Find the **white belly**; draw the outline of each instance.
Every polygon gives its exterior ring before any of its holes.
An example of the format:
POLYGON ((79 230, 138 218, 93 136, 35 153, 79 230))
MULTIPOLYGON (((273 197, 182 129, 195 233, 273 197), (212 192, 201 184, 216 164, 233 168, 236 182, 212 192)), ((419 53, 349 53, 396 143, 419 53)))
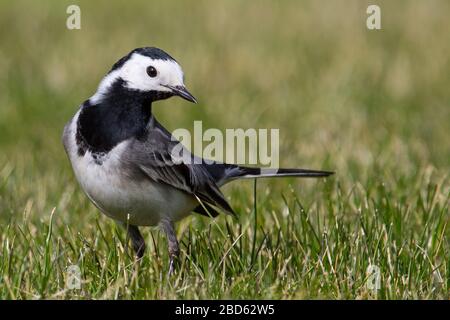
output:
POLYGON ((101 166, 97 165, 93 160, 89 161, 91 155, 87 153, 86 154, 74 167, 75 174, 83 189, 88 196, 92 201, 103 213, 116 220, 129 223, 133 225, 157 225, 162 217, 170 217, 170 220, 175 221, 179 220, 188 215, 195 206, 195 198, 181 191, 169 186, 156 183, 150 180, 138 182, 133 182, 128 179, 124 179, 111 159, 105 160, 101 166))
POLYGON ((94 161, 91 153, 87 151, 84 156, 79 156, 76 151, 75 137, 71 131, 67 149, 75 175, 82 188, 93 203, 106 215, 116 220, 138 226, 153 226, 158 224, 162 218, 167 217, 172 221, 177 221, 189 215, 197 203, 196 199, 191 195, 172 187, 147 179, 136 182, 130 179, 121 172, 120 157, 128 142, 122 142, 113 149, 104 157, 101 166, 94 161))

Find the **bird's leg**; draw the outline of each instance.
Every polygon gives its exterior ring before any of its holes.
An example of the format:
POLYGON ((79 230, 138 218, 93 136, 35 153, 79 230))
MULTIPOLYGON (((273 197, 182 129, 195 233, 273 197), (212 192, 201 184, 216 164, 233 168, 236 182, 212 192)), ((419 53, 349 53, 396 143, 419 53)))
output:
POLYGON ((143 257, 145 250, 146 244, 145 246, 145 241, 140 232, 138 227, 133 225, 124 225, 124 226, 127 230, 128 235, 131 240, 133 249, 135 253, 137 258, 140 259, 143 257))
POLYGON ((180 251, 179 248, 178 240, 177 240, 173 222, 165 219, 160 222, 161 227, 165 233, 167 238, 168 244, 169 255, 170 259, 169 264, 169 275, 173 274, 174 270, 174 266, 179 256, 180 251))

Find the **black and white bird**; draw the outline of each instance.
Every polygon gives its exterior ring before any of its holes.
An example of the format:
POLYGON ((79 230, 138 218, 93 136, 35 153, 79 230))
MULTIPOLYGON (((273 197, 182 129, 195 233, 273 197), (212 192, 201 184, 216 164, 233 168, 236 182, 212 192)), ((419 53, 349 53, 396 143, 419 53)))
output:
MULTIPOLYGON (((281 177, 289 176, 304 177, 327 177, 333 172, 299 169, 279 169, 275 172, 266 172, 261 169, 207 161, 187 161, 174 158, 172 150, 181 144, 157 121, 152 113, 152 103, 175 95, 194 103, 197 101, 185 87, 183 71, 175 59, 161 49, 149 47, 135 49, 115 63, 100 83, 95 94, 81 104, 79 110, 64 129, 63 143, 76 177, 85 193, 95 206, 103 213, 126 227, 137 257, 142 257, 145 249, 145 242, 137 226, 160 226, 167 236, 170 260, 170 273, 173 269, 174 260, 179 256, 179 247, 174 228, 174 222, 179 221, 193 212, 209 216, 216 216, 220 212, 234 214, 233 210, 219 188, 230 181, 240 178, 281 177)), ((188 154, 191 159, 195 157, 187 150, 183 150, 184 155, 188 154)))

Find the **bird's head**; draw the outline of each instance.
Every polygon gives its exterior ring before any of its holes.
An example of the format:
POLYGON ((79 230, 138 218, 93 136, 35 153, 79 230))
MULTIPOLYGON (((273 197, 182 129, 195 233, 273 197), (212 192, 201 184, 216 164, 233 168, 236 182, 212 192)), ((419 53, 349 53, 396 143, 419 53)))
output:
POLYGON ((149 47, 135 49, 115 63, 110 71, 101 82, 96 93, 90 100, 94 103, 99 101, 106 95, 119 86, 133 93, 139 94, 153 101, 164 99, 174 96, 178 96, 191 102, 195 103, 197 102, 193 95, 187 90, 184 84, 184 75, 182 69, 175 59, 161 49, 149 47))

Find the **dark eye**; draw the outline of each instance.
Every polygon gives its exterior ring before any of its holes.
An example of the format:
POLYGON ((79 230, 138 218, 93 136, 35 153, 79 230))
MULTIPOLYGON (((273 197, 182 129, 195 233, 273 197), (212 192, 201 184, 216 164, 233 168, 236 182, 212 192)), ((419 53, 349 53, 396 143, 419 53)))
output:
POLYGON ((157 70, 152 66, 147 67, 147 71, 146 69, 148 75, 153 78, 157 76, 157 70))

